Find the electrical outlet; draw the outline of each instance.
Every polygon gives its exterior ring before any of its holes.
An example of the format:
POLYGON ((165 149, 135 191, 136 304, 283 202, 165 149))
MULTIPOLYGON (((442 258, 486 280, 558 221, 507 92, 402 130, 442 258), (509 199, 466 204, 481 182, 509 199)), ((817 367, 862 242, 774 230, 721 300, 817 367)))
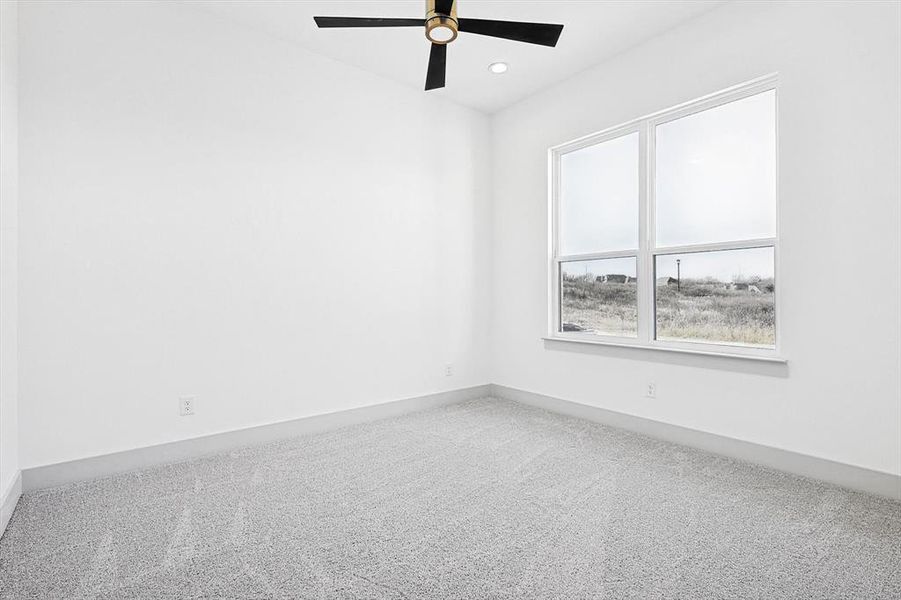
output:
POLYGON ((195 414, 196 404, 196 398, 193 396, 184 396, 179 398, 179 412, 180 416, 190 416, 195 414))
POLYGON ((656 383, 652 382, 647 384, 645 393, 645 397, 648 398, 653 399, 657 397, 656 390, 656 383))
POLYGON ((454 368, 452 364, 446 364, 445 367, 445 375, 446 377, 450 377, 454 375, 454 368))

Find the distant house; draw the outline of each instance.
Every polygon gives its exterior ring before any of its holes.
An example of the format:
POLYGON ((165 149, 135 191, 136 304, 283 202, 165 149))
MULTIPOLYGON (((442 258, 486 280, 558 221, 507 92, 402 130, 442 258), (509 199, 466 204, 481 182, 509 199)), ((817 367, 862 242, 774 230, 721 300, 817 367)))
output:
MULTIPOLYGON (((728 290, 741 291, 747 291, 751 293, 759 294, 763 293, 759 286, 753 283, 730 282, 724 285, 724 288, 728 290)), ((763 286, 767 292, 773 292, 775 287, 771 284, 763 286)))
POLYGON ((672 277, 661 277, 657 279, 657 285, 676 285, 679 283, 677 279, 672 277))
POLYGON ((596 282, 603 283, 626 283, 635 282, 636 278, 632 277, 622 274, 610 274, 606 275, 601 275, 596 277, 596 282))

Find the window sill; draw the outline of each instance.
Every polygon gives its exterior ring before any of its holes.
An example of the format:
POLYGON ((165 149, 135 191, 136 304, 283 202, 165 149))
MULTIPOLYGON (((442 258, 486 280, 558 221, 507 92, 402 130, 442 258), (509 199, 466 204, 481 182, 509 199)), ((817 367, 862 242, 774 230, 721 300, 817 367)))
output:
POLYGON ((673 347, 654 346, 642 344, 590 339, 582 339, 558 336, 546 336, 542 338, 545 342, 624 348, 641 351, 646 351, 704 356, 730 360, 734 359, 757 362, 786 365, 789 361, 781 357, 734 353, 700 349, 672 348, 673 347))

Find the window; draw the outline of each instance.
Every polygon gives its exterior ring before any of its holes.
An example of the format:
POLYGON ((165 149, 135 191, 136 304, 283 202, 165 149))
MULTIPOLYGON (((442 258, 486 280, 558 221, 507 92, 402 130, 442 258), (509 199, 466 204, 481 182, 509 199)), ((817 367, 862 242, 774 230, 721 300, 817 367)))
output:
POLYGON ((551 149, 551 338, 767 357, 777 356, 777 161, 775 77, 769 77, 551 149))

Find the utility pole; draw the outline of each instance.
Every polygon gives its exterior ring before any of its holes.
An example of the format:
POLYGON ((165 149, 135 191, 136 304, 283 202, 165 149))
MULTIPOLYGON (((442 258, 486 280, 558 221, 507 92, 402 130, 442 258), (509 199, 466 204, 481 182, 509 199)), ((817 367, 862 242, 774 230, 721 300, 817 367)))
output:
POLYGON ((677 291, 681 292, 681 259, 677 259, 676 261, 677 265, 677 291))

